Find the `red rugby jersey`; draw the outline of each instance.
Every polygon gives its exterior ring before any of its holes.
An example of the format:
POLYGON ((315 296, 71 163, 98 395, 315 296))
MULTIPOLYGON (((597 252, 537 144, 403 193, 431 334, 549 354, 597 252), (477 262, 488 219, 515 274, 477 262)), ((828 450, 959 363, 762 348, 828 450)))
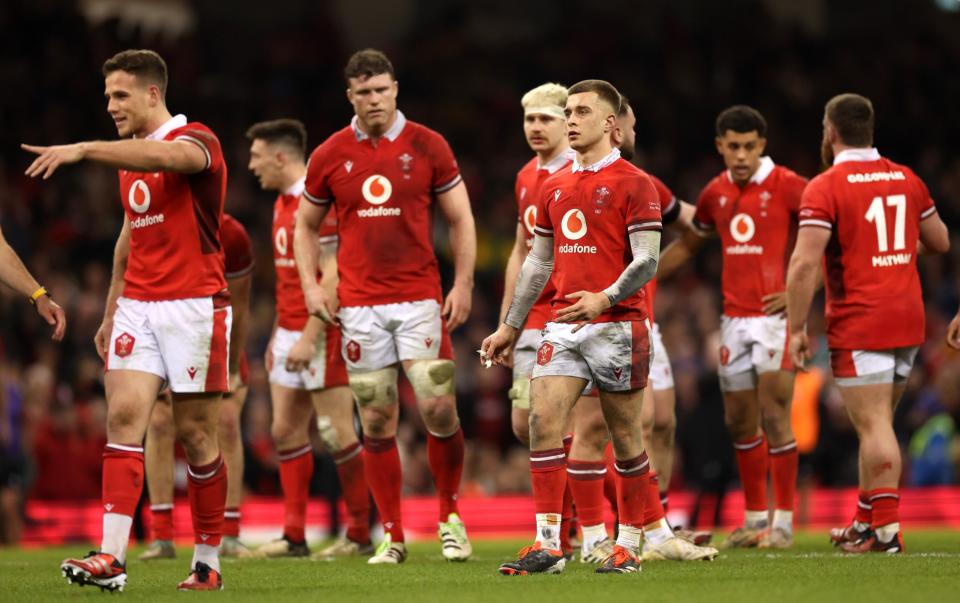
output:
MULTIPOLYGON (((552 277, 557 290, 551 307, 556 311, 573 304, 564 296, 581 290, 599 292, 615 282, 633 258, 628 237, 631 232, 662 229, 660 203, 655 187, 645 173, 620 157, 619 150, 614 149, 608 156, 591 166, 580 166, 575 160, 571 169, 565 169, 548 178, 542 185, 539 196, 535 233, 554 238, 554 268, 552 277)), ((646 319, 647 312, 645 296, 642 289, 638 293, 606 310, 592 322, 604 322, 646 319)))
POLYGON ((228 279, 238 278, 250 273, 254 267, 254 259, 252 245, 248 234, 244 226, 229 214, 224 213, 221 228, 221 238, 224 256, 225 276, 228 279))
POLYGON ((309 160, 304 197, 316 205, 335 204, 340 240, 338 255, 339 284, 338 295, 342 306, 373 305, 442 298, 438 266, 432 243, 432 215, 435 196, 451 189, 462 181, 454 155, 443 137, 429 128, 406 119, 399 111, 394 125, 374 144, 354 123, 331 136, 314 150, 309 160))
MULTIPOLYGON (((274 262, 276 274, 276 307, 278 326, 293 331, 302 331, 309 317, 304 298, 294 253, 294 234, 297 210, 304 187, 304 180, 301 179, 288 190, 278 196, 274 205, 272 235, 274 262)), ((319 233, 321 245, 337 242, 337 225, 335 212, 330 211, 321 225, 319 233)), ((320 280, 322 271, 318 270, 316 279, 320 280)))
POLYGON ((164 172, 143 173, 119 170, 120 193, 123 207, 130 224, 130 247, 125 276, 124 297, 146 301, 168 300, 212 296, 226 287, 220 232, 227 179, 227 170, 218 139, 209 128, 198 122, 188 123, 184 115, 176 115, 147 138, 158 140, 183 140, 195 144, 203 150, 207 160, 205 170, 195 174, 164 172))
POLYGON ((803 194, 799 226, 831 229, 832 235, 825 252, 826 313, 828 342, 831 349, 876 350, 918 345, 924 342, 924 307, 920 282, 916 267, 916 253, 921 220, 934 216, 936 209, 926 186, 909 168, 882 157, 876 149, 856 149, 840 152, 832 167, 812 180, 803 194))
MULTIPOLYGON (((532 245, 537 213, 536 202, 541 185, 547 178, 562 169, 568 169, 576 154, 569 148, 547 164, 540 165, 538 158, 534 157, 518 172, 515 184, 515 196, 518 206, 518 215, 520 223, 524 226, 524 235, 528 250, 532 245)), ((542 330, 551 315, 551 303, 556 291, 551 278, 547 283, 541 295, 530 311, 524 328, 542 330)))
POLYGON ((769 294, 785 291, 787 265, 796 240, 797 218, 802 193, 807 181, 789 169, 774 164, 770 157, 763 157, 759 168, 743 188, 734 183, 727 170, 714 178, 702 191, 697 202, 693 225, 701 233, 716 233, 721 240, 723 264, 722 281, 725 315, 736 317, 764 316, 762 297, 769 294))

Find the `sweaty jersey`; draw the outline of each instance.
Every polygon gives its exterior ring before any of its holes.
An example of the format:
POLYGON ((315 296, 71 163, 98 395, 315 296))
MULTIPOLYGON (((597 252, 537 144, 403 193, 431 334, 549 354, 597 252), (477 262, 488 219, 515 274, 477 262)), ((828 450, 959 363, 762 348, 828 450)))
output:
POLYGON ((725 315, 733 317, 764 316, 762 297, 769 294, 784 292, 787 266, 796 240, 797 220, 801 196, 807 180, 788 169, 774 164, 770 157, 762 157, 758 170, 743 188, 733 182, 728 170, 714 178, 702 191, 696 205, 693 225, 700 234, 707 235, 716 233, 721 240, 723 261, 722 282, 725 315))
MULTIPOLYGON (((667 226, 677 221, 680 215, 680 202, 669 188, 657 177, 651 174, 647 173, 656 190, 662 210, 662 225, 667 226)), ((647 305, 647 311, 649 320, 652 324, 655 318, 654 311, 654 303, 657 284, 656 278, 654 277, 644 285, 643 290, 647 305)))
MULTIPOLYGON (((525 240, 528 250, 532 245, 537 214, 537 199, 541 185, 547 178, 560 170, 569 168, 575 156, 575 151, 568 149, 546 164, 541 165, 535 156, 517 174, 515 185, 515 197, 517 201, 519 220, 523 228, 525 240)), ((547 283, 541 295, 530 310, 524 329, 535 329, 542 330, 551 316, 551 303, 556 291, 551 279, 547 283)))
POLYGON ((448 191, 461 182, 460 172, 450 147, 441 135, 420 124, 408 120, 398 111, 396 121, 375 143, 358 128, 356 117, 351 125, 334 134, 314 150, 309 160, 304 197, 316 205, 334 204, 340 235, 338 258, 339 283, 338 294, 342 306, 366 306, 430 299, 441 300, 439 270, 432 243, 432 212, 436 195, 448 191))
POLYGON ((187 123, 186 117, 178 114, 146 138, 165 141, 184 140, 196 145, 205 153, 206 167, 196 175, 167 172, 144 173, 119 170, 121 202, 130 225, 130 246, 125 275, 124 297, 144 301, 155 301, 212 296, 226 287, 223 256, 221 252, 220 231, 227 179, 227 171, 219 141, 210 129, 198 122, 187 123))
POLYGON ((225 278, 230 279, 239 278, 252 272, 254 265, 253 249, 249 236, 243 225, 229 214, 224 213, 221 228, 221 238, 224 256, 225 272, 225 278))
MULTIPOLYGON (((577 162, 547 179, 540 190, 535 231, 537 235, 554 238, 554 267, 552 278, 557 290, 552 302, 552 309, 556 311, 575 303, 564 296, 581 290, 599 292, 613 284, 633 258, 628 234, 641 231, 662 230, 660 202, 654 185, 645 173, 620 157, 619 150, 614 149, 609 155, 591 166, 581 166, 577 162)), ((642 320, 648 315, 645 296, 642 290, 606 310, 591 322, 642 320)))
POLYGON ((831 168, 812 180, 803 194, 799 226, 829 229, 832 234, 825 252, 826 311, 828 343, 831 349, 876 350, 919 345, 924 341, 924 308, 920 283, 916 267, 916 252, 921 220, 934 216, 936 209, 926 186, 910 169, 882 157, 876 149, 851 149, 838 154, 831 168))
MULTIPOLYGON (((288 190, 278 196, 274 205, 272 235, 274 262, 276 274, 276 301, 277 323, 279 327, 293 331, 302 331, 309 317, 304 298, 294 253, 294 234, 297 210, 305 181, 301 179, 288 190)), ((320 244, 325 245, 337 242, 337 227, 335 212, 328 212, 319 230, 320 244)), ((318 282, 322 275, 319 269, 316 277, 318 282)))

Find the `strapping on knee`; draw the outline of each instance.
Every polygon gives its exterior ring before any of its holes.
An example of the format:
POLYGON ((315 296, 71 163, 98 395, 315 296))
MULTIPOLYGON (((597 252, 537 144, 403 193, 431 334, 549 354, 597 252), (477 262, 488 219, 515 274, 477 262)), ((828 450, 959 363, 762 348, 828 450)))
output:
POLYGON ((378 370, 349 374, 349 383, 357 402, 360 407, 375 406, 389 406, 398 400, 397 385, 398 369, 394 367, 388 367, 378 370))
POLYGON ((529 378, 523 377, 514 379, 508 395, 512 403, 512 407, 517 409, 530 410, 530 382, 529 378))
POLYGON ((317 416, 317 425, 320 438, 329 453, 334 454, 340 451, 338 431, 332 422, 329 416, 317 416))
POLYGON ((455 366, 452 360, 421 360, 413 362, 406 371, 407 376, 418 400, 424 400, 446 395, 452 395, 455 391, 455 366))

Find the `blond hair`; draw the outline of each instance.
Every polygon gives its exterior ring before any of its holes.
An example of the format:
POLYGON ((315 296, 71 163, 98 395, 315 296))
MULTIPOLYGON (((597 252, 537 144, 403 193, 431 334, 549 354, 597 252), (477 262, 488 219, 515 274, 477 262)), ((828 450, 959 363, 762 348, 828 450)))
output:
POLYGON ((568 94, 567 88, 557 83, 545 83, 529 91, 522 97, 521 102, 525 114, 536 113, 543 113, 564 118, 563 112, 565 107, 568 94))

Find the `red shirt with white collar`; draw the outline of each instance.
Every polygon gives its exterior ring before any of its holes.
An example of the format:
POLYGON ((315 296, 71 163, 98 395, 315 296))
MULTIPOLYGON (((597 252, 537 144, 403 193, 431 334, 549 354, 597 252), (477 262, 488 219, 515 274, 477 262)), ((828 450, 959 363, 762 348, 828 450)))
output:
POLYGON ((125 274, 124 297, 145 301, 157 301, 211 296, 225 289, 224 262, 220 239, 220 232, 227 181, 227 171, 219 141, 210 129, 198 122, 188 123, 184 115, 176 115, 146 138, 155 140, 186 141, 196 145, 205 153, 206 164, 203 170, 194 174, 167 172, 145 173, 119 170, 121 202, 130 225, 130 247, 125 274))
POLYGON ((800 228, 823 228, 831 231, 831 238, 825 251, 826 314, 828 342, 831 349, 860 350, 876 350, 919 345, 924 341, 925 320, 921 286, 916 267, 916 252, 921 221, 936 214, 936 208, 926 186, 909 168, 882 157, 876 149, 849 149, 838 154, 832 167, 812 180, 803 194, 799 224, 800 228))
MULTIPOLYGON (((620 151, 615 149, 608 155, 591 166, 582 166, 575 160, 570 168, 560 170, 543 183, 539 195, 535 231, 537 235, 554 238, 554 267, 552 278, 557 289, 551 308, 555 311, 574 304, 565 296, 578 291, 600 292, 613 284, 633 258, 629 242, 629 233, 662 229, 659 195, 649 177, 641 170, 620 157, 620 151)), ((648 315, 645 296, 642 289, 634 295, 606 310, 592 322, 643 320, 648 315)))
MULTIPOLYGON (((538 158, 534 157, 518 172, 515 184, 515 196, 518 206, 518 218, 524 229, 525 240, 528 250, 532 245, 537 215, 537 198, 542 183, 550 176, 563 169, 568 169, 575 156, 575 152, 569 148, 548 163, 541 165, 538 158)), ((524 328, 542 330, 551 315, 551 303, 556 291, 551 278, 547 283, 541 295, 531 309, 524 328)))
MULTIPOLYGON (((294 331, 302 331, 309 317, 305 302, 294 254, 294 235, 296 220, 296 214, 304 187, 304 180, 300 179, 284 193, 278 195, 274 205, 272 234, 276 284, 275 292, 276 302, 277 324, 282 328, 294 331)), ((327 213, 319 231, 320 245, 334 244, 338 241, 336 213, 332 211, 327 213)), ((316 277, 318 282, 323 274, 318 268, 316 277)))
POLYGON ((334 204, 336 212, 340 241, 338 256, 339 285, 338 294, 342 306, 366 306, 441 298, 439 270, 432 243, 432 217, 435 196, 450 190, 462 181, 455 158, 448 144, 439 133, 407 119, 398 111, 397 118, 388 131, 374 142, 357 127, 357 121, 331 136, 313 151, 308 164, 304 197, 316 205, 334 204))
POLYGON ((795 243, 800 199, 807 181, 789 169, 774 164, 770 157, 762 157, 758 170, 742 188, 732 181, 728 170, 713 179, 702 191, 697 202, 693 225, 696 231, 705 236, 716 233, 721 240, 723 261, 722 282, 725 315, 733 317, 764 316, 762 297, 784 291, 787 266, 795 243))

